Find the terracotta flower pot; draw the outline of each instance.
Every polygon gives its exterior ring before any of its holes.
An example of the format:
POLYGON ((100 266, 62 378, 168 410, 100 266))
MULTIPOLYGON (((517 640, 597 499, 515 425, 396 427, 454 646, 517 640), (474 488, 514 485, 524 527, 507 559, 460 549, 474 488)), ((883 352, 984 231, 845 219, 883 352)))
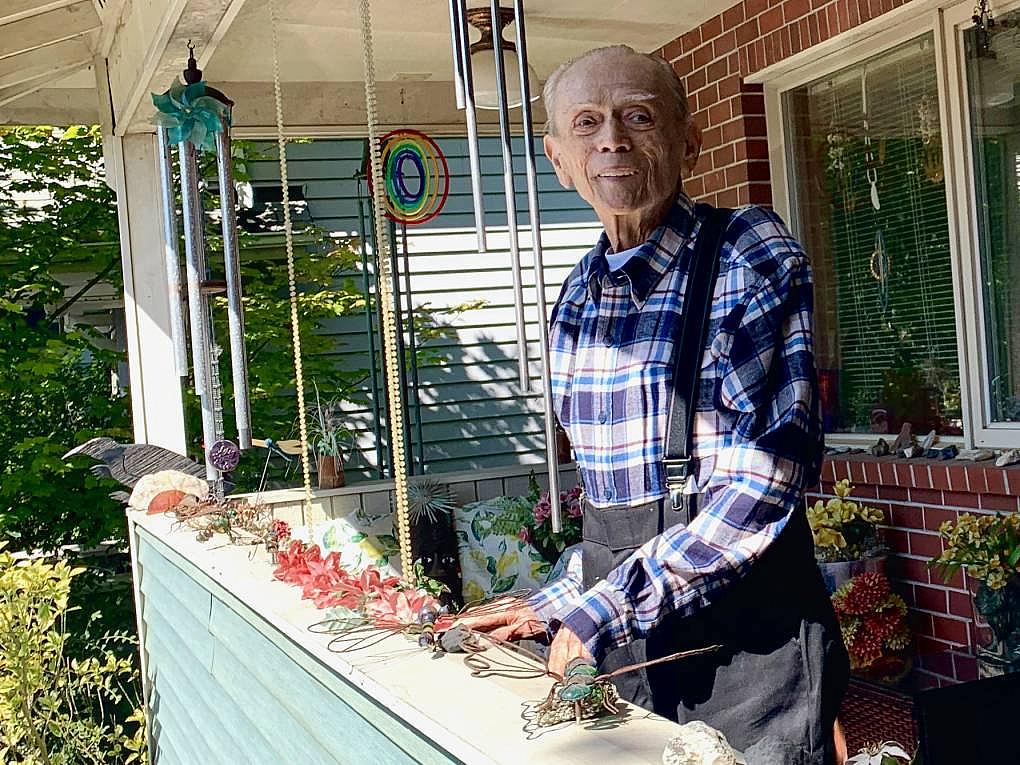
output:
POLYGON ((321 489, 332 489, 344 487, 346 483, 345 473, 343 467, 342 461, 339 456, 327 455, 318 456, 317 464, 318 470, 318 487, 321 489))

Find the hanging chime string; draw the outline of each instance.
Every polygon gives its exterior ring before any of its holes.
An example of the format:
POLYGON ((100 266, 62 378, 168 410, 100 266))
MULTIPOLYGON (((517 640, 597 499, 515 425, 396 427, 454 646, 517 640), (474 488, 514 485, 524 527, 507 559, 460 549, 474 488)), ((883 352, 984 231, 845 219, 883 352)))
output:
POLYGON ((273 62, 273 76, 279 167, 282 190, 282 201, 289 294, 295 377, 303 479, 305 512, 311 513, 312 496, 308 452, 308 442, 301 344, 293 244, 293 234, 291 217, 282 103, 279 54, 277 0, 270 0, 273 62))
POLYGON ((372 175, 373 206, 376 234, 375 250, 378 279, 378 296, 383 326, 383 354, 386 373, 388 411, 392 451, 395 505, 394 514, 403 578, 413 584, 415 580, 412 559, 407 489, 407 467, 405 449, 405 430, 397 334, 400 330, 396 323, 393 304, 392 281, 389 257, 391 250, 388 225, 384 215, 386 204, 379 137, 370 0, 361 0, 360 7, 369 152, 369 169, 372 175))

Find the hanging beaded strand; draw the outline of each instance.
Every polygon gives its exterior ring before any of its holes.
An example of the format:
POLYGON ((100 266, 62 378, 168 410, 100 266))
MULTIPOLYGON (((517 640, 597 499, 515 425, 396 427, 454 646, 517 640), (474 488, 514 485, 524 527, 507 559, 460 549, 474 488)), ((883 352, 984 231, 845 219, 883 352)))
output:
POLYGON ((415 580, 411 548, 408 495, 402 396, 397 337, 399 329, 396 324, 392 286, 392 274, 389 268, 391 247, 385 214, 386 206, 386 186, 384 181, 378 121, 377 97, 376 93, 370 0, 361 0, 360 5, 368 135, 373 195, 373 211, 376 227, 376 256, 378 272, 378 297, 382 315, 383 331, 383 351, 386 374, 390 435, 393 454, 394 502, 394 514, 403 578, 413 584, 415 580))
POLYGON ((312 495, 308 454, 308 442, 300 330, 298 312, 295 268, 286 153, 286 143, 284 132, 279 58, 277 0, 270 0, 273 60, 273 77, 280 178, 281 182, 286 256, 288 279, 295 379, 298 413, 305 510, 306 518, 311 516, 312 495))

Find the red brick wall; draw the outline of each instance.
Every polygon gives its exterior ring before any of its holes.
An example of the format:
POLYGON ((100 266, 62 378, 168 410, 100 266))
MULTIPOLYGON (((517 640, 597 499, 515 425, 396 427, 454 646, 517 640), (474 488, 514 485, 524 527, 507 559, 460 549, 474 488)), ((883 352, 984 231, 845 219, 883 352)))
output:
POLYGON ((772 203, 763 92, 761 86, 744 83, 742 78, 904 4, 908 0, 743 0, 657 51, 672 64, 685 82, 695 120, 704 132, 703 152, 693 176, 684 185, 690 196, 721 206, 772 203))
MULTIPOLYGON (((743 81, 746 76, 901 6, 908 0, 742 0, 659 50, 684 80, 694 117, 704 133, 702 156, 685 188, 691 196, 720 206, 772 203, 763 88, 743 81)), ((910 605, 922 667, 933 685, 947 678, 969 678, 975 675, 974 647, 978 639, 968 581, 961 575, 947 585, 927 567, 927 561, 942 550, 937 530, 943 520, 955 518, 960 512, 1017 511, 1020 498, 1020 468, 1002 469, 980 465, 851 457, 827 461, 822 483, 809 499, 831 496, 832 482, 849 476, 856 487, 855 495, 873 502, 885 511, 889 524, 884 531, 892 551, 888 570, 895 587, 910 605)))
POLYGON ((920 664, 932 685, 946 678, 968 679, 976 676, 974 649, 979 639, 968 582, 962 572, 947 583, 926 564, 943 549, 937 530, 944 520, 955 520, 960 512, 985 513, 1020 510, 1020 466, 996 468, 989 463, 964 463, 947 461, 877 459, 861 455, 826 460, 820 486, 809 494, 808 502, 832 496, 832 483, 847 477, 854 486, 853 496, 885 512, 887 523, 882 532, 891 552, 887 569, 896 589, 910 607, 920 664))

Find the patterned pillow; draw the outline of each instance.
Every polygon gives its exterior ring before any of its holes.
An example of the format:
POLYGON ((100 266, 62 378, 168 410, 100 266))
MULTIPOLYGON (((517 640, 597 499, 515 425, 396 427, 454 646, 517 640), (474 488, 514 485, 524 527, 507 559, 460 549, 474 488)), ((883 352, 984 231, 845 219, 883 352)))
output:
POLYGON ((467 602, 521 589, 537 589, 545 583, 552 566, 532 545, 519 538, 516 533, 507 533, 507 518, 530 510, 531 504, 523 497, 498 497, 493 499, 476 502, 455 509, 454 515, 463 580, 463 598, 467 602))
POLYGON ((388 513, 380 515, 370 515, 359 509, 341 518, 324 521, 314 525, 310 535, 310 541, 318 545, 324 554, 333 551, 339 551, 342 566, 351 573, 361 572, 369 565, 377 565, 383 577, 400 575, 399 547, 393 530, 392 514, 388 513))

